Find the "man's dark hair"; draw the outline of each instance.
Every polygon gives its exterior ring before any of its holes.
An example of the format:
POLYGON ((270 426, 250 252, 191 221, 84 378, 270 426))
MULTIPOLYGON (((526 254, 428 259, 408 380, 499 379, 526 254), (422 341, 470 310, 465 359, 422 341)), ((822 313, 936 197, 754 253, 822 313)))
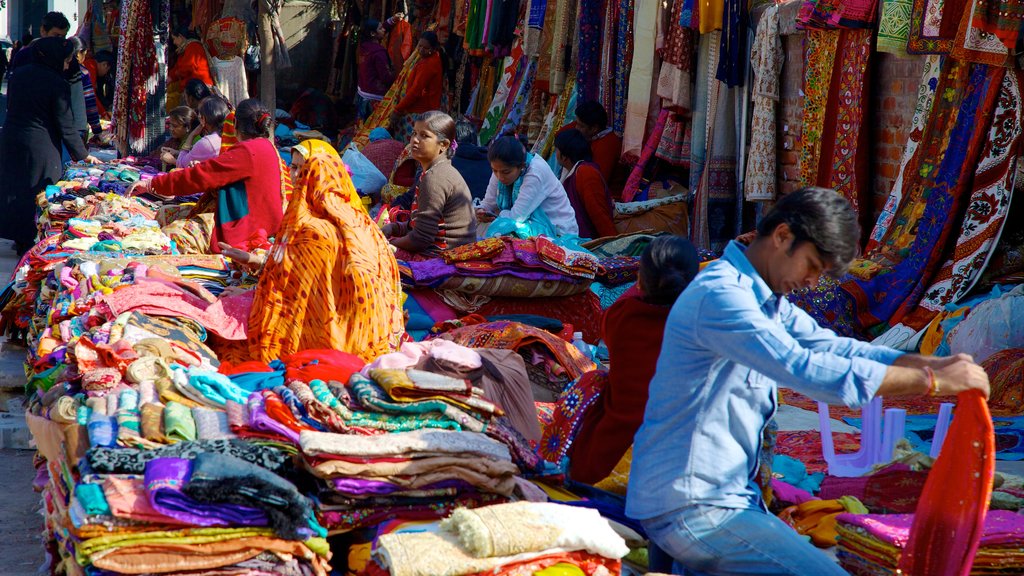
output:
POLYGON ((94 58, 98 64, 104 62, 109 64, 112 66, 116 64, 116 59, 114 55, 111 51, 107 50, 101 50, 95 54, 94 58))
POLYGON ((575 108, 575 118, 589 126, 597 127, 603 131, 608 125, 608 115, 606 110, 599 102, 591 100, 584 102, 575 108))
POLYGON ((43 16, 41 26, 41 30, 46 31, 54 29, 70 30, 70 23, 64 14, 60 12, 50 12, 43 16))
POLYGON ((557 134, 554 140, 554 147, 566 158, 573 164, 583 161, 590 161, 593 157, 590 141, 577 129, 571 129, 557 134))
POLYGON ((759 237, 769 237, 781 223, 787 224, 794 236, 793 250, 806 241, 812 243, 828 266, 830 275, 839 276, 845 273, 853 261, 860 253, 859 242, 861 231, 857 215, 848 201, 835 190, 817 187, 807 187, 783 196, 758 224, 757 231, 759 237))

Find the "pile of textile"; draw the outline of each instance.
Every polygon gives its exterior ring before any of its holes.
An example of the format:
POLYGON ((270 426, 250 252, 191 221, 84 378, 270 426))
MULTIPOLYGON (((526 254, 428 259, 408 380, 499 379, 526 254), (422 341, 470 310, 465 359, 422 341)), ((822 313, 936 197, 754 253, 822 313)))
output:
POLYGON ((421 344, 407 343, 400 352, 386 355, 344 379, 311 379, 308 384, 293 380, 288 386, 324 426, 302 429, 298 439, 305 466, 317 480, 320 521, 331 531, 344 531, 375 525, 390 518, 437 519, 459 507, 473 507, 503 501, 531 490, 518 476, 524 471, 536 471, 541 464, 526 438, 539 439, 539 426, 523 368, 518 368, 523 378, 507 378, 500 369, 501 356, 472 350, 441 339, 421 344))
POLYGON ((491 238, 445 252, 433 259, 400 263, 404 283, 415 295, 426 290, 435 291, 455 317, 476 313, 485 317, 524 314, 544 316, 573 326, 576 331, 582 331, 587 342, 597 342, 600 338, 600 317, 607 291, 611 290, 608 305, 635 281, 639 267, 639 255, 651 236, 645 234, 645 239, 625 237, 596 242, 595 246, 608 245, 603 252, 592 252, 580 245, 569 245, 543 236, 527 239, 491 238), (629 249, 639 245, 640 251, 629 249))
MULTIPOLYGON (((837 526, 839 547, 837 555, 843 568, 855 576, 872 576, 884 574, 897 574, 897 568, 903 548, 907 543, 913 518, 913 514, 867 515, 842 514, 838 516, 837 526)), ((989 512, 985 520, 984 529, 970 575, 1000 574, 1016 574, 1024 571, 1024 562, 1021 558, 1019 551, 1024 543, 1024 517, 1014 512, 995 510, 989 512)))
POLYGON ((457 576, 482 573, 498 575, 531 574, 556 566, 559 574, 581 574, 600 576, 621 573, 621 558, 630 552, 624 541, 596 511, 550 503, 519 502, 490 506, 471 510, 460 508, 439 524, 415 526, 404 532, 401 527, 379 537, 374 555, 378 565, 371 565, 367 573, 373 575, 389 574, 393 576, 457 576))

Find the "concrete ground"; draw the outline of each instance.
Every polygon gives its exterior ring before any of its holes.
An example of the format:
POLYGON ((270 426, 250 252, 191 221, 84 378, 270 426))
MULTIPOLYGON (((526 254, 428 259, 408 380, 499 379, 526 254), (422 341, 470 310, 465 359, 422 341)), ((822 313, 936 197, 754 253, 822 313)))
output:
MULTIPOLYGON (((38 513, 41 503, 40 496, 31 488, 35 472, 32 464, 34 451, 29 449, 16 449, 5 447, 0 450, 0 472, 4 477, 4 490, 0 502, 0 574, 12 576, 29 576, 37 574, 45 558, 40 537, 42 529, 42 516, 38 513)), ((0 339, 0 415, 7 416, 8 400, 23 396, 24 376, 22 365, 25 352, 24 348, 12 346, 4 338, 0 339)), ((7 240, 0 240, 0 287, 5 285, 17 262, 11 242, 7 240)), ((0 126, 6 117, 6 85, 0 87, 0 126)), ((24 420, 18 412, 7 417, 22 425, 24 420)))

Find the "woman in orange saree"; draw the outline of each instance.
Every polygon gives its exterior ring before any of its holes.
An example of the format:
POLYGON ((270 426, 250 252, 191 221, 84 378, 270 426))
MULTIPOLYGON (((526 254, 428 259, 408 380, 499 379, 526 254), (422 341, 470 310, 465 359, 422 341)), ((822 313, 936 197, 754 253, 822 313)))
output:
POLYGON ((254 296, 249 321, 246 359, 267 362, 304 350, 331 349, 351 353, 369 363, 378 356, 396 350, 404 331, 400 281, 397 263, 386 239, 365 211, 354 209, 349 198, 357 193, 341 160, 322 153, 314 153, 307 159, 284 217, 276 243, 267 255, 254 296))

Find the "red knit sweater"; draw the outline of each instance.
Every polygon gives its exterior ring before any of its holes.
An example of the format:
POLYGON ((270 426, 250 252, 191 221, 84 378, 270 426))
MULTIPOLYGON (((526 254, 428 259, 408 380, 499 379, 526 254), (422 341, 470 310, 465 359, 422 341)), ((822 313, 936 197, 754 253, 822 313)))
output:
POLYGON ((253 234, 262 229, 268 237, 276 235, 282 220, 282 177, 279 158, 273 143, 263 137, 238 143, 215 158, 205 161, 194 167, 163 174, 153 179, 152 188, 156 194, 171 196, 189 195, 211 190, 217 193, 215 218, 216 224, 211 241, 211 252, 219 253, 218 242, 224 242, 236 247, 244 247, 253 234))

